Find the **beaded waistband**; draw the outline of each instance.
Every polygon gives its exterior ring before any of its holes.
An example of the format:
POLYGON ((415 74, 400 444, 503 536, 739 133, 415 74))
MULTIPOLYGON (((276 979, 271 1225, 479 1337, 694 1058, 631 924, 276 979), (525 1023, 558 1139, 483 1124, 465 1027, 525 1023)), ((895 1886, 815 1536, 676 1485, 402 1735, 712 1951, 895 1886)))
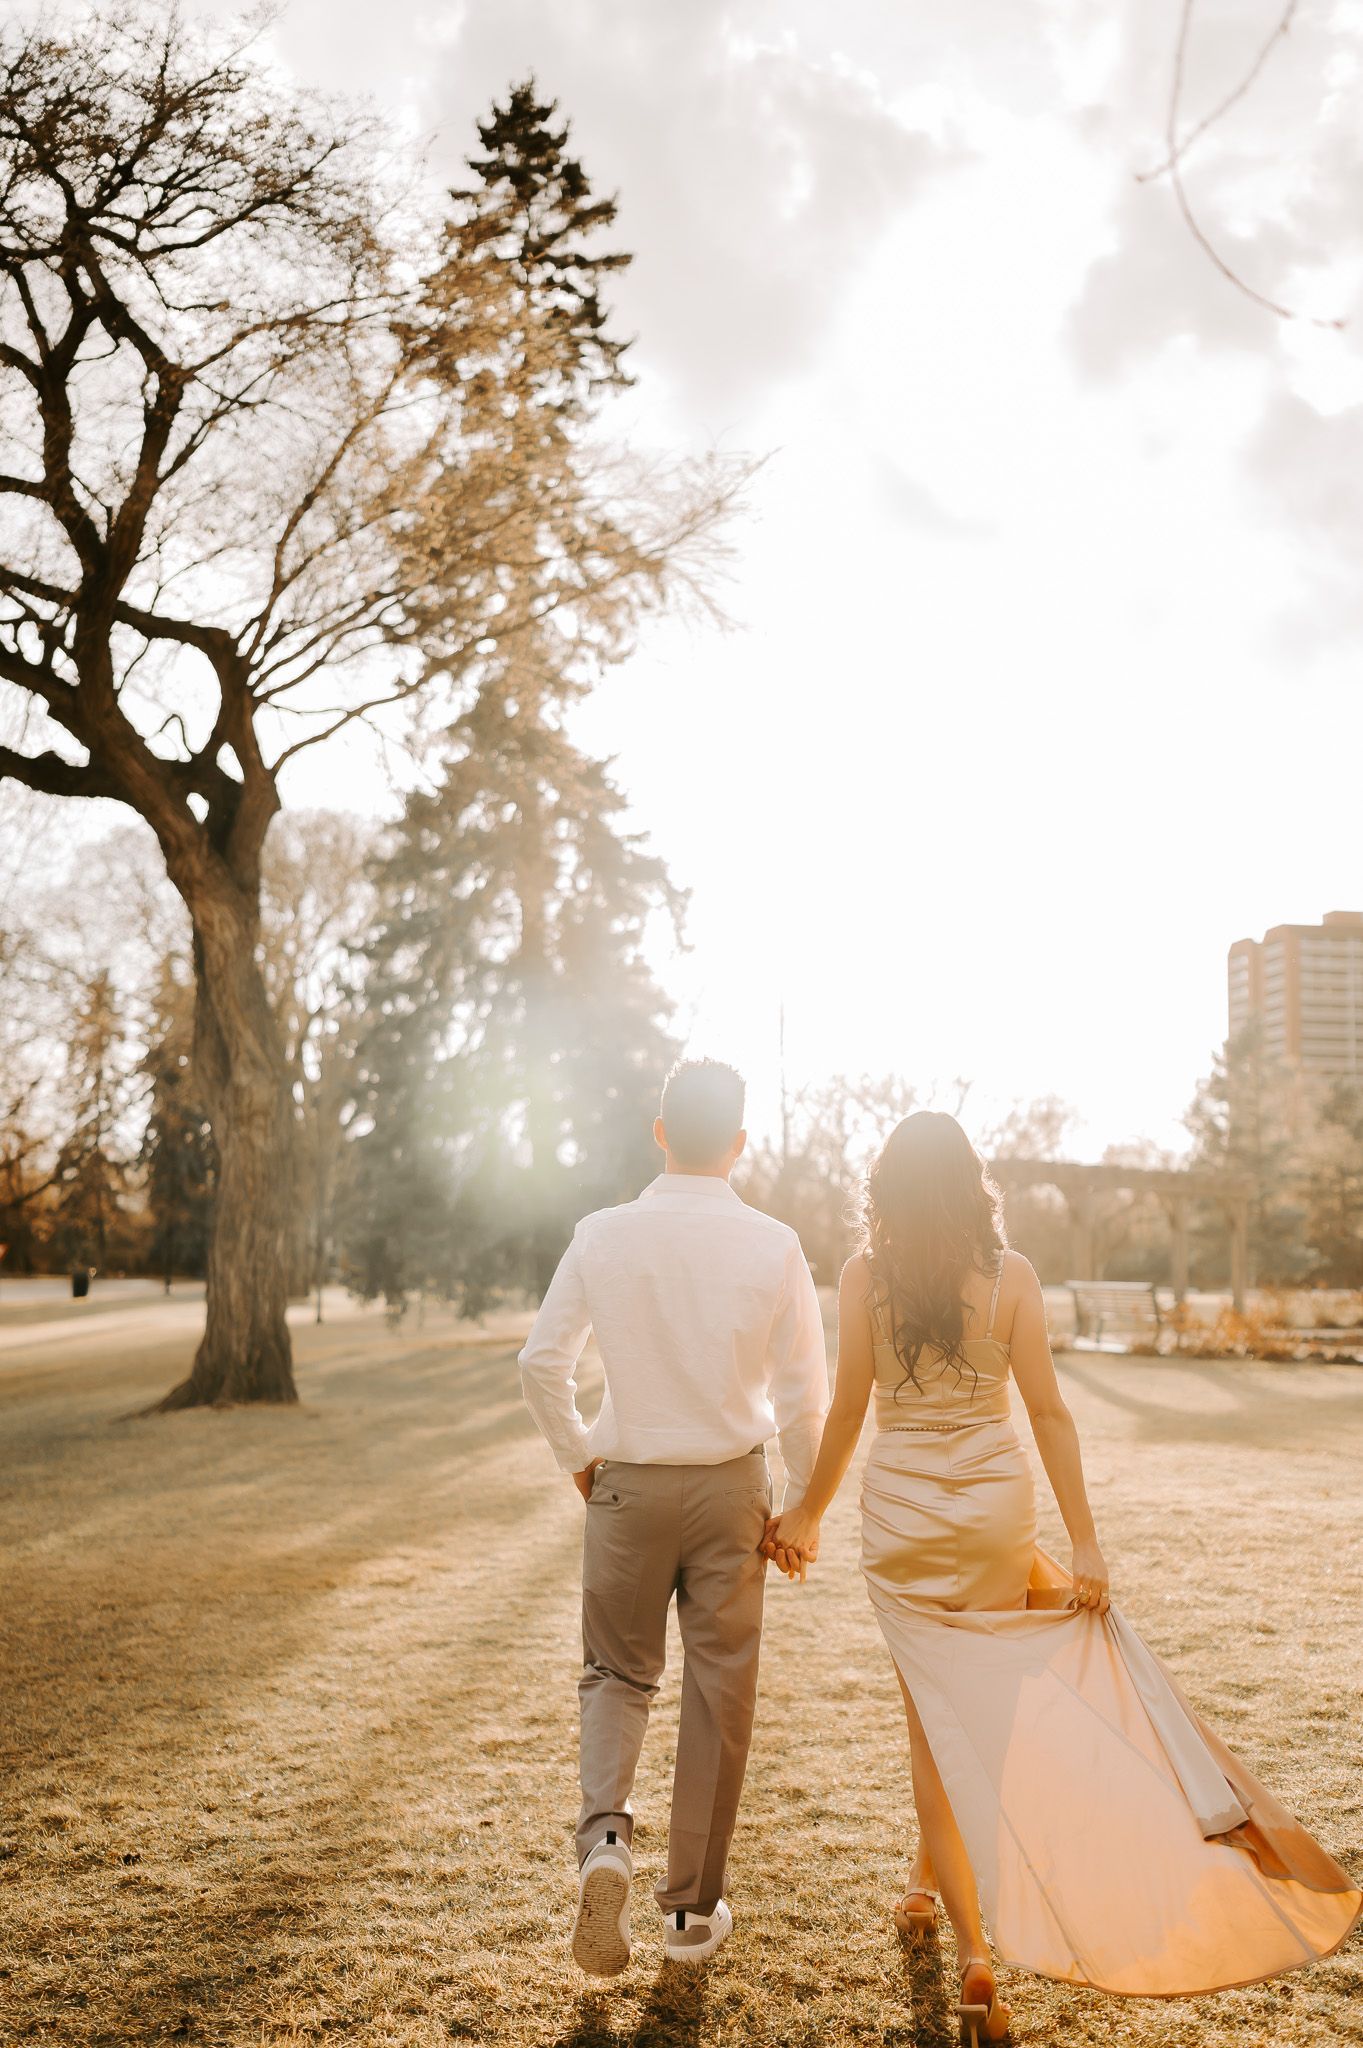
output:
POLYGON ((921 1433, 953 1430, 967 1425, 955 1421, 940 1423, 915 1425, 909 1424, 883 1424, 877 1426, 882 1433, 901 1432, 921 1433))

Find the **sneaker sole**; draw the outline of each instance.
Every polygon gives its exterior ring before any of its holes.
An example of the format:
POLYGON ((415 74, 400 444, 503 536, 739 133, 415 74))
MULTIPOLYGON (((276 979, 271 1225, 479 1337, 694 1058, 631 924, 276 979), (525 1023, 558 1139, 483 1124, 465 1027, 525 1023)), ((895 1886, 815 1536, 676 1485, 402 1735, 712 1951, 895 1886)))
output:
POLYGON ((591 1871, 582 1883, 579 1905, 572 1938, 572 1955, 579 1967, 590 1975, 611 1976, 621 1973, 629 1962, 631 1951, 629 1939, 621 1931, 621 1918, 629 1897, 629 1880, 619 1868, 606 1865, 591 1871))

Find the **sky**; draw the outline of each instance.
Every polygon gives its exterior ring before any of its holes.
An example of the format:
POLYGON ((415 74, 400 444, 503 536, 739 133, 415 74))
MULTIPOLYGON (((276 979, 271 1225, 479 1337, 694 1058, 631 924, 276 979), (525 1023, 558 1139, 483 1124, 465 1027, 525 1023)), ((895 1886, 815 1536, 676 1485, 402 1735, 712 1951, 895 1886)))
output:
MULTIPOLYGON (((272 33, 275 52, 303 83, 374 98, 442 185, 456 178, 479 112, 527 72, 559 102, 590 178, 619 199, 618 243, 636 254, 613 296, 638 383, 608 424, 643 446, 761 456, 721 594, 731 627, 664 622, 581 712, 581 737, 614 760, 632 815, 691 895, 686 954, 657 958, 691 1047, 738 1060, 752 1080, 755 1122, 772 1116, 781 1006, 792 1086, 835 1072, 898 1073, 924 1089, 969 1077, 973 1115, 1053 1092, 1077 1106, 1079 1153, 1138 1138, 1178 1147, 1183 1109, 1225 1031, 1225 949, 1271 925, 1362 905, 1363 686, 1356 649, 1363 618, 1363 226, 1357 210, 1363 5, 1301 5, 1248 93, 1192 147, 1181 165, 1190 205, 1235 271, 1295 316, 1280 319, 1226 281, 1180 217, 1168 179, 1137 179, 1164 154, 1180 0, 771 4, 764 0, 440 0, 382 11, 358 0, 294 0, 272 33)), ((1181 133, 1216 106, 1249 69, 1282 12, 1282 0, 1201 0, 1187 41, 1181 133)), ((299 771, 293 801, 372 802, 373 770, 358 749, 299 771)))

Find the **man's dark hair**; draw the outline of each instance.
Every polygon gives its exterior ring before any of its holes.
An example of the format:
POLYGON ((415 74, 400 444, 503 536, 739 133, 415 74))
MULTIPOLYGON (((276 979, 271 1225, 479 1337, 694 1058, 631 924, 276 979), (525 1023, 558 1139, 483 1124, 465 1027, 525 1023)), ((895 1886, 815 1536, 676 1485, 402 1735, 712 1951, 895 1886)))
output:
POLYGON ((728 1151, 743 1125, 746 1082, 731 1065, 708 1059, 680 1060, 672 1069, 664 1085, 660 1109, 670 1153, 681 1170, 698 1170, 713 1167, 728 1151))

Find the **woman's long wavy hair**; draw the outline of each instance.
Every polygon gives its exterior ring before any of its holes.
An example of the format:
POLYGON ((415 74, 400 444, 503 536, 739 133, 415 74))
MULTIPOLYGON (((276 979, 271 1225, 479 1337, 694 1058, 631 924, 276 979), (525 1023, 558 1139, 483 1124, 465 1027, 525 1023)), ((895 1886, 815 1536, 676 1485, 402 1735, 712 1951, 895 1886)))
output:
POLYGON ((889 1136, 867 1175, 863 1205, 864 1249, 872 1276, 872 1303, 906 1373, 895 1394, 909 1384, 919 1391, 918 1365, 926 1352, 956 1367, 959 1376, 965 1365, 963 1280, 971 1269, 990 1276, 1006 1246, 1000 1192, 957 1120, 948 1114, 921 1110, 903 1119, 889 1136))

